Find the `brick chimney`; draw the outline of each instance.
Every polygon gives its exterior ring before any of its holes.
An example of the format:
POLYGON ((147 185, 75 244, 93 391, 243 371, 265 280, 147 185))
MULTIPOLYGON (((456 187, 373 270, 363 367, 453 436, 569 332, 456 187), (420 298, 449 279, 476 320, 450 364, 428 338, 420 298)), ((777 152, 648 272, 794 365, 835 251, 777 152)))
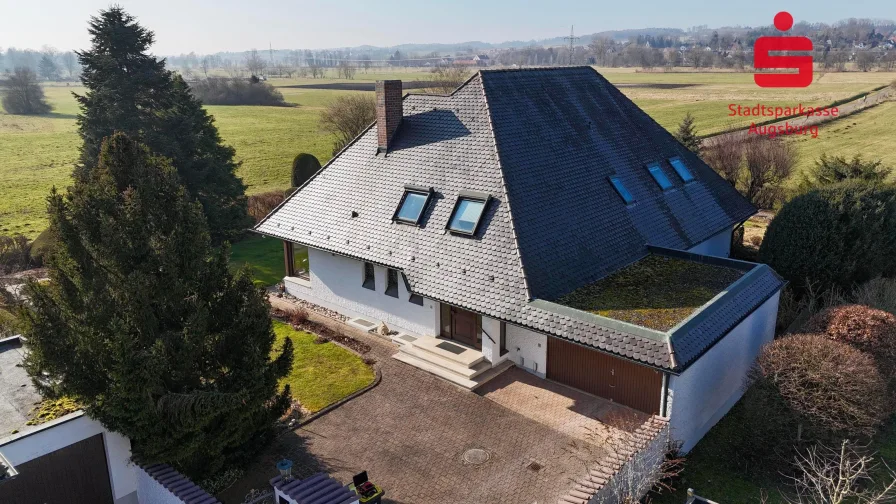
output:
POLYGON ((391 144, 392 138, 402 119, 403 114, 402 93, 402 80, 383 80, 376 82, 376 121, 378 144, 378 151, 387 152, 391 144))

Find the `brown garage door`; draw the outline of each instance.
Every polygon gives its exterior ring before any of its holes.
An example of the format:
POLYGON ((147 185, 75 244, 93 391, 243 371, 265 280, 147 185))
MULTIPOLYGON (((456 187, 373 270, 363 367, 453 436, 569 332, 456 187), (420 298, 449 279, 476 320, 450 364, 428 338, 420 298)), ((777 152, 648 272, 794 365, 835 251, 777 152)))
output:
POLYGON ((16 466, 19 474, 10 480, 0 482, 0 504, 78 504, 83 503, 112 504, 113 500, 108 472, 102 435, 100 434, 16 466))
POLYGON ((659 410, 662 382, 662 376, 659 371, 560 339, 548 337, 547 360, 547 378, 601 397, 607 398, 619 403, 650 414, 658 414, 659 410))

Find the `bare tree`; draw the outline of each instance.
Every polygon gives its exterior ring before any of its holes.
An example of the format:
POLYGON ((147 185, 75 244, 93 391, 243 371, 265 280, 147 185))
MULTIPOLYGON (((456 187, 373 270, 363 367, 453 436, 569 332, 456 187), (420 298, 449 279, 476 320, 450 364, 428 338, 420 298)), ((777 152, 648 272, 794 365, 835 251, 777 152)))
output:
POLYGON ((346 79, 354 79, 355 74, 357 69, 347 61, 340 61, 337 71, 340 77, 346 79))
POLYGON ((747 142, 744 155, 746 179, 743 193, 745 197, 755 205, 761 208, 771 208, 783 199, 783 185, 790 176, 796 163, 798 155, 793 143, 787 142, 781 139, 774 139, 762 136, 756 136, 747 142))
POLYGON ((336 136, 333 149, 334 154, 340 150, 369 126, 374 120, 376 116, 376 108, 375 97, 371 94, 351 94, 347 95, 341 95, 327 105, 320 115, 320 125, 322 129, 336 136))
POLYGON ((264 71, 267 65, 266 61, 261 57, 256 49, 252 49, 246 57, 245 60, 245 65, 248 71, 253 75, 261 75, 264 71))
POLYGON ((314 60, 309 66, 309 70, 311 74, 312 78, 322 78, 325 72, 323 68, 314 60))
POLYGON ((64 66, 68 73, 68 77, 73 80, 75 75, 75 71, 77 67, 77 59, 75 55, 72 51, 68 51, 62 55, 61 59, 64 66))
POLYGON ((208 77, 208 72, 211 67, 212 63, 210 56, 204 56, 200 61, 200 67, 203 73, 206 78, 208 77))
POLYGON ((737 188, 743 159, 744 142, 737 138, 733 138, 722 135, 704 141, 702 155, 703 160, 726 180, 737 188))
POLYGON ((469 69, 462 66, 452 65, 441 65, 432 69, 430 77, 432 84, 431 89, 443 94, 450 94, 462 84, 470 77, 471 73, 469 69))
POLYGON ((838 450, 819 443, 809 448, 795 457, 794 464, 796 475, 788 477, 794 490, 794 495, 784 497, 790 504, 842 504, 846 502, 860 504, 879 504, 896 501, 896 473, 885 463, 877 463, 873 455, 868 453, 866 446, 857 446, 845 439, 838 450), (879 484, 873 480, 878 474, 886 477, 886 482, 879 484))

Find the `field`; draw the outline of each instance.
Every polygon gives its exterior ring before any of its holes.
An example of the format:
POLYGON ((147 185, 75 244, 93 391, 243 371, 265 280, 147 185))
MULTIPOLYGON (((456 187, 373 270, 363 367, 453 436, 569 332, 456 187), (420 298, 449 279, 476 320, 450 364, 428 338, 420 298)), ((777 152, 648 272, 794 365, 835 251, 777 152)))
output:
MULTIPOLYGON (((749 125, 749 118, 728 117, 728 104, 753 105, 760 102, 766 105, 822 105, 863 93, 894 80, 894 73, 839 73, 817 74, 815 83, 807 89, 762 89, 755 86, 750 73, 647 73, 624 69, 600 69, 605 76, 667 129, 673 130, 688 110, 694 115, 699 133, 706 134, 749 125)), ((299 84, 316 84, 336 82, 370 82, 377 79, 425 80, 429 74, 415 71, 371 72, 366 74, 362 71, 351 81, 332 79, 272 79, 293 107, 208 106, 225 141, 234 147, 241 165, 238 172, 247 185, 250 194, 288 186, 290 161, 298 152, 310 152, 324 162, 331 157, 331 138, 318 127, 318 116, 323 106, 337 95, 354 92, 283 87, 299 84)), ((45 199, 51 187, 64 188, 70 183, 70 171, 77 158, 79 145, 75 121, 78 110, 71 92, 83 92, 83 87, 46 86, 47 96, 56 109, 49 116, 33 117, 13 116, 0 112, 0 234, 21 233, 33 238, 46 226, 45 199)), ((821 128, 819 139, 803 138, 795 140, 801 152, 800 167, 809 166, 821 153, 850 155, 860 153, 896 164, 895 136, 887 130, 896 104, 890 103, 821 128)))

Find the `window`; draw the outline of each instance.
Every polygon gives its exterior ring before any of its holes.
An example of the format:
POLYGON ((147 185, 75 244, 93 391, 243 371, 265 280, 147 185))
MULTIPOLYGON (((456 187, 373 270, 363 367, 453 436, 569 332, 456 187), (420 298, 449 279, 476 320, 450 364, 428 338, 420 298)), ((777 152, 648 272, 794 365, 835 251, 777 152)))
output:
POLYGON ((385 292, 386 295, 393 297, 398 297, 398 290, 397 271, 393 269, 387 269, 387 286, 385 292))
POLYGON ((685 183, 692 181, 694 178, 690 171, 681 159, 676 157, 669 160, 670 163, 675 170, 681 178, 685 183))
POLYGON ((499 348, 499 357, 504 355, 509 352, 506 347, 506 324, 503 322, 500 323, 499 348))
POLYGON ((488 195, 482 198, 477 198, 466 196, 460 196, 452 213, 448 226, 449 231, 463 234, 474 235, 478 228, 479 222, 488 199, 488 195))
POLYGON ((666 190, 672 187, 672 183, 670 181, 663 172, 659 165, 657 163, 648 166, 648 170, 662 190, 666 190))
POLYGON ((634 200, 632 195, 622 183, 618 177, 610 177, 609 179, 611 183, 617 192, 626 204, 631 204, 634 200))
POLYGON ((418 225, 422 216, 431 194, 431 190, 419 188, 413 188, 407 187, 405 192, 393 218, 393 220, 414 225, 418 225))
POLYGON ((375 290, 375 270, 373 264, 365 261, 364 266, 364 278, 362 286, 365 288, 372 290, 375 290))

